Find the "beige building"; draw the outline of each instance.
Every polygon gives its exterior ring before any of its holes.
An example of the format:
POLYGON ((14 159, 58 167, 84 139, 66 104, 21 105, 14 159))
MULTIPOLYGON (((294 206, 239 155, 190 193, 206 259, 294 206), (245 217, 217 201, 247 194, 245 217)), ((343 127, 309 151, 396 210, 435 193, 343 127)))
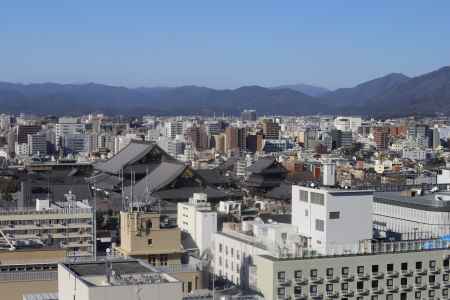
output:
POLYGON ((279 299, 334 299, 381 300, 448 299, 449 277, 449 249, 443 244, 434 249, 424 250, 417 250, 420 243, 410 242, 410 250, 397 251, 392 248, 386 249, 377 253, 354 255, 320 256, 281 258, 265 255, 255 256, 255 263, 256 267, 254 287, 263 294, 266 300, 279 299))
POLYGON ((202 289, 204 285, 204 278, 201 263, 191 264, 183 264, 182 259, 185 253, 181 243, 181 233, 179 228, 175 226, 161 222, 161 216, 158 212, 138 211, 121 212, 121 232, 121 245, 115 248, 115 252, 121 255, 144 260, 159 269, 169 273, 178 279, 182 282, 182 291, 186 295, 197 289, 202 289))

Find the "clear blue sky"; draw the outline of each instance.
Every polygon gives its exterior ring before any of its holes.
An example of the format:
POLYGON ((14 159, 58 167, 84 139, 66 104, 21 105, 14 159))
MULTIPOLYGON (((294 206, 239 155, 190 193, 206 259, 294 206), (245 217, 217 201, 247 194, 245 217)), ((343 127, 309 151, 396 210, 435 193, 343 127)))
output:
POLYGON ((333 88, 351 86, 363 81, 392 72, 402 72, 408 75, 416 75, 450 64, 450 1, 359 1, 267 1, 263 0, 191 1, 152 1, 50 0, 40 1, 4 0, 0 5, 0 80, 19 82, 60 82, 64 83, 95 82, 128 86, 172 86, 192 84, 223 88, 257 84, 266 86, 302 82, 333 88))

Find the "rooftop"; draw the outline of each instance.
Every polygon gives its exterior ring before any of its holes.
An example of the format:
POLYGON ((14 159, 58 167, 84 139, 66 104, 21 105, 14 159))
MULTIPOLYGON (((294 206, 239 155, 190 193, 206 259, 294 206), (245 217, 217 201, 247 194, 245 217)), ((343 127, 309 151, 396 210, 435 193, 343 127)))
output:
POLYGON ((387 204, 404 207, 417 209, 429 211, 446 212, 450 212, 450 201, 440 200, 436 199, 436 196, 442 195, 445 196, 450 197, 450 193, 433 193, 422 195, 418 195, 414 196, 408 195, 398 192, 378 192, 374 194, 374 202, 387 204))

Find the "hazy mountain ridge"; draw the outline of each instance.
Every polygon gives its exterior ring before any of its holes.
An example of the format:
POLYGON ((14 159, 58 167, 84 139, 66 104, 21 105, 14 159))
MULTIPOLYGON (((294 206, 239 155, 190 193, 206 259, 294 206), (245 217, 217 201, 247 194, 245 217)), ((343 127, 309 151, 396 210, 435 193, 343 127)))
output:
POLYGON ((142 88, 127 88, 93 83, 81 84, 59 84, 55 83, 23 84, 0 82, 0 103, 2 112, 24 112, 40 114, 78 114, 92 112, 103 112, 109 114, 140 115, 145 114, 175 115, 186 114, 196 114, 209 115, 222 113, 237 115, 244 109, 256 109, 259 114, 268 114, 303 115, 320 113, 327 114, 337 114, 354 113, 375 116, 390 116, 418 114, 450 113, 450 66, 432 72, 411 78, 399 73, 394 73, 362 83, 352 88, 337 89, 320 97, 313 97, 290 88, 268 88, 257 86, 246 86, 235 89, 220 90, 196 86, 142 88))

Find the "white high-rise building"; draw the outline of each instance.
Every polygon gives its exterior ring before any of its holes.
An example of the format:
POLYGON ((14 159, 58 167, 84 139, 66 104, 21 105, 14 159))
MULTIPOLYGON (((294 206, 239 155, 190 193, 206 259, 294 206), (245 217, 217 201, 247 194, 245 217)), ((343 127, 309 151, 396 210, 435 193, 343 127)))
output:
POLYGON ((78 118, 66 117, 61 117, 63 118, 59 118, 58 122, 55 126, 56 140, 56 145, 57 149, 59 149, 63 142, 63 138, 67 135, 71 135, 83 133, 84 129, 84 124, 80 123, 78 118))
POLYGON ((210 205, 207 201, 207 195, 202 193, 194 193, 192 198, 190 198, 188 203, 178 203, 178 210, 177 219, 178 227, 184 232, 190 235, 198 248, 201 255, 205 250, 210 249, 212 242, 213 234, 217 232, 217 213, 212 210, 210 205))
POLYGON ((37 155, 47 155, 48 151, 47 142, 47 136, 44 134, 35 134, 31 135, 28 135, 28 153, 30 156, 37 155))
POLYGON ((298 227, 299 234, 305 237, 309 240, 309 246, 323 254, 331 254, 336 248, 349 247, 349 252, 362 241, 366 241, 372 239, 372 213, 373 191, 349 190, 325 188, 318 189, 300 186, 292 186, 292 224, 298 227))

